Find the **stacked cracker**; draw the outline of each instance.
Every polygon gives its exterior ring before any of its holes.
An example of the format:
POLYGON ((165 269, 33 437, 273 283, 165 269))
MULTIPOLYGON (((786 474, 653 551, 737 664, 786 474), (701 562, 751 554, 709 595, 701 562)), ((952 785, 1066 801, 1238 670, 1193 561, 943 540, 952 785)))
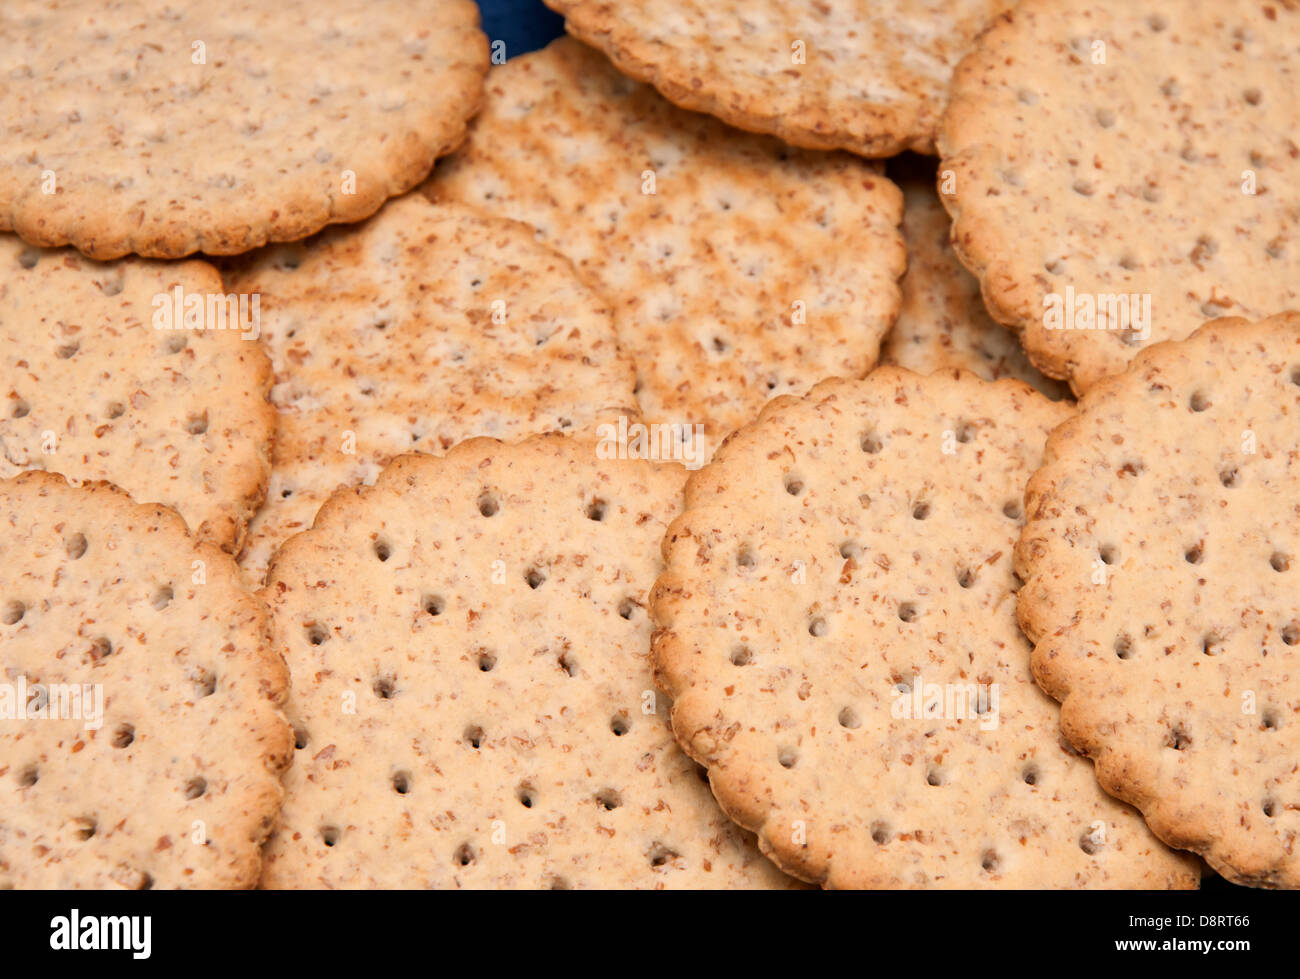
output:
POLYGON ((2 316, 0 651, 7 677, 63 697, 0 734, 0 886, 521 888, 1196 887, 1204 860, 1240 884, 1298 886, 1294 721, 1300 709, 1289 499, 1300 371, 1293 214, 1294 106, 1282 95, 1300 37, 1300 10, 1231 0, 1208 12, 1161 0, 1137 12, 1113 1, 811 4, 768 0, 732 8, 554 0, 575 37, 493 68, 468 0, 318 4, 309 15, 239 3, 217 22, 198 5, 30 3, 0 13, 14 141, 0 167, 2 316), (1066 287, 1105 311, 1076 330, 1043 316, 1066 287), (1236 79, 1242 105, 1224 104, 1208 64, 1236 79), (1227 310, 1257 319, 1197 325, 1227 310), (198 250, 230 259, 166 263, 198 250))

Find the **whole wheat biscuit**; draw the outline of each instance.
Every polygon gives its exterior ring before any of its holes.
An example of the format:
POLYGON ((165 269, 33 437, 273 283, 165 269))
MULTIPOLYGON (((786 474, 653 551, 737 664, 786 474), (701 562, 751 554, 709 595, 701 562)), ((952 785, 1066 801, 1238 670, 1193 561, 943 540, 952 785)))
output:
POLYGON ((881 367, 862 381, 827 380, 804 398, 775 401, 687 482, 686 509, 664 538, 665 571, 652 592, 657 674, 674 702, 672 724, 680 744, 707 767, 720 804, 790 873, 833 887, 1189 887, 1198 880, 1194 861, 1168 851, 1149 833, 1137 812, 1111 799, 1057 732, 1057 708, 1033 682, 1028 645, 1016 627, 1011 553, 1021 522, 1019 498, 1048 431, 1071 411, 1010 378, 992 384, 960 371, 921 376, 897 367, 881 367))
POLYGON ((949 242, 950 221, 935 192, 931 172, 893 175, 904 195, 903 232, 908 254, 907 272, 900 282, 902 298, 898 319, 882 345, 881 363, 895 364, 923 374, 944 369, 965 369, 989 381, 1005 377, 1019 378, 1054 400, 1069 397, 1069 386, 1040 374, 1028 361, 1014 334, 990 319, 981 299, 979 284, 958 261, 949 242))
POLYGON ((297 763, 287 778, 283 823, 268 843, 264 883, 271 887, 586 888, 753 887, 790 885, 717 809, 695 765, 677 748, 667 724, 666 703, 653 690, 646 597, 658 568, 657 542, 680 504, 681 468, 608 457, 594 441, 549 434, 511 445, 481 438, 462 442, 443 457, 414 454, 393 461, 374 486, 338 492, 319 512, 313 529, 290 540, 274 558, 265 592, 289 651, 293 688, 289 710, 297 735, 297 763))
POLYGON ((1102 787, 1140 808, 1154 832, 1172 845, 1197 851, 1222 875, 1241 884, 1300 887, 1300 653, 1300 599, 1293 578, 1300 570, 1295 512, 1297 495, 1296 428, 1300 410, 1300 314, 1290 313, 1255 324, 1239 319, 1214 320, 1182 342, 1159 343, 1138 355, 1125 373, 1102 382, 1081 400, 1079 417, 1052 434, 1043 467, 1030 481, 1026 497, 1027 523, 1014 556, 1025 585, 1019 594, 1019 618, 1035 647, 1032 667, 1043 689, 1062 702, 1061 728, 1072 742, 1094 759, 1102 787))
POLYGON ((613 305, 621 344, 637 362, 640 403, 652 424, 701 426, 710 445, 753 417, 769 397, 802 392, 829 374, 862 375, 875 363, 880 339, 895 318, 905 257, 898 229, 902 197, 876 166, 851 157, 792 150, 772 139, 736 133, 715 120, 676 109, 649 88, 621 77, 601 55, 569 38, 493 70, 486 105, 462 149, 438 168, 425 189, 433 197, 467 201, 535 225, 613 305))
POLYGON ((156 504, 138 504, 104 482, 73 488, 54 473, 28 472, 0 484, 0 888, 177 888, 251 887, 259 878, 262 844, 276 815, 282 792, 278 775, 292 758, 292 733, 279 707, 287 694, 288 678, 263 605, 241 588, 231 557, 192 538, 175 512, 156 504))
POLYGON ((1294 97, 1300 45, 1300 6, 1293 1, 1224 0, 1215 3, 1027 0, 992 26, 957 69, 940 138, 942 199, 954 218, 953 242, 962 261, 979 277, 990 314, 1019 331, 1031 361, 1049 376, 1068 379, 1076 392, 1086 391, 1105 375, 1119 372, 1143 345, 1187 336, 1205 320, 1229 314, 1259 317, 1300 306, 1300 103, 1294 97))
POLYGON ((253 521, 241 563, 251 584, 259 585, 273 549, 294 533, 307 529, 320 505, 338 485, 371 482, 391 457, 412 451, 441 451, 475 434, 511 440, 547 430, 582 431, 609 412, 637 417, 633 366, 619 351, 608 306, 581 283, 567 258, 534 241, 534 230, 519 223, 483 216, 462 205, 436 205, 414 194, 392 202, 362 226, 329 230, 308 243, 270 248, 233 263, 229 277, 235 289, 260 296, 262 333, 276 371, 273 398, 280 420, 267 503, 253 521))
POLYGON ((191 0, 6 0, 0 12, 0 114, 7 123, 0 158, 0 227, 41 246, 71 244, 92 257, 108 260, 132 252, 153 257, 238 253, 268 242, 300 239, 331 223, 360 220, 425 177, 435 158, 455 148, 480 100, 489 57, 475 4, 467 0, 323 0, 302 4, 233 0, 218 5, 191 0))
POLYGON ((228 305, 220 277, 210 265, 196 261, 173 264, 126 259, 110 263, 95 263, 70 250, 28 248, 12 236, 1 236, 0 253, 0 479, 28 469, 54 470, 74 480, 109 480, 140 501, 157 501, 177 510, 199 538, 237 553, 247 523, 265 495, 276 415, 267 400, 271 380, 270 363, 258 342, 251 309, 228 305))
POLYGON ((846 149, 871 157, 891 156, 905 149, 930 152, 951 73, 977 33, 1015 0, 850 0, 833 4, 793 0, 761 0, 742 4, 687 0, 646 4, 632 0, 545 0, 549 6, 565 15, 568 32, 604 51, 622 71, 655 87, 677 105, 711 114, 742 129, 773 134, 795 145, 816 149, 846 149))

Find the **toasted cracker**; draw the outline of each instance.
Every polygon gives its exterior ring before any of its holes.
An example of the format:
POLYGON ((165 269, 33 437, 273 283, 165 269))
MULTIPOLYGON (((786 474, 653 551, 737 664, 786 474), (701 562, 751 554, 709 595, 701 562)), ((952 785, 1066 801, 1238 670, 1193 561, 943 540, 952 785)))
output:
POLYGON ((251 584, 260 583, 272 550, 291 535, 309 527, 319 506, 337 486, 371 482, 391 457, 412 451, 442 451, 475 434, 512 440, 548 430, 590 431, 597 417, 620 412, 637 418, 633 366, 618 350, 609 308, 580 281, 567 258, 534 241, 534 230, 519 223, 483 216, 460 204, 436 205, 416 194, 394 201, 362 226, 329 230, 308 243, 267 249, 230 266, 232 288, 260 296, 261 330, 276 372, 273 399, 281 417, 267 502, 253 521, 241 563, 251 584))
POLYGON ((794 145, 816 149, 844 149, 872 157, 891 156, 905 149, 931 152, 951 72, 978 32, 1015 0, 850 0, 833 4, 778 0, 722 4, 691 0, 647 4, 630 0, 545 0, 550 7, 565 15, 568 32, 605 52, 624 73, 651 84, 677 105, 711 114, 741 129, 773 134, 794 145))
POLYGON ((241 589, 236 565, 229 556, 192 538, 177 514, 157 504, 137 504, 115 487, 99 482, 75 489, 54 473, 30 472, 0 482, 0 677, 8 702, 0 733, 0 885, 21 888, 215 888, 252 886, 260 876, 260 848, 281 802, 280 772, 292 758, 291 730, 279 708, 287 693, 287 673, 272 638, 264 606, 241 589), (45 684, 49 716, 14 719, 15 700, 23 683, 30 695, 34 684, 45 684), (102 691, 102 714, 85 695, 85 684, 102 691), (56 692, 55 685, 76 686, 76 699, 56 692))
POLYGON ((861 376, 876 362, 879 342, 898 312, 897 284, 905 259, 900 233, 901 197, 879 168, 852 157, 791 150, 773 139, 736 133, 714 120, 677 109, 648 88, 623 78, 601 55, 568 38, 493 70, 487 101, 463 148, 438 168, 424 190, 433 197, 467 201, 537 226, 544 240, 566 254, 613 306, 621 343, 638 364, 640 404, 652 424, 701 425, 712 446, 755 415, 767 398, 784 393, 802 393, 827 375, 861 376))
POLYGON ((0 14, 0 114, 7 122, 0 158, 0 227, 43 247, 69 244, 100 260, 131 253, 172 259, 196 252, 232 255, 271 241, 297 240, 331 223, 360 220, 425 177, 435 159, 457 146, 480 99, 489 54, 471 0, 322 0, 306 5, 234 0, 220 4, 170 3, 163 0, 71 0, 6 0, 0 14))
POLYGON ((978 281, 960 264, 949 243, 950 221, 934 189, 932 167, 929 173, 911 172, 895 177, 904 195, 903 233, 908 253, 908 270, 900 282, 902 301, 898 319, 882 345, 881 361, 925 374, 944 369, 965 369, 989 381, 1008 376, 1026 382, 1054 400, 1070 397, 1068 385, 1042 375, 1028 360, 1013 333, 990 318, 981 299, 978 281))
POLYGON ((283 825, 268 842, 265 884, 270 887, 625 888, 789 886, 717 808, 696 767, 672 741, 665 700, 654 691, 648 656, 650 626, 644 603, 658 567, 658 540, 680 504, 681 468, 599 457, 596 442, 553 434, 510 445, 483 438, 462 442, 442 458, 414 454, 394 460, 372 487, 338 492, 321 510, 313 529, 290 540, 272 562, 266 593, 289 653, 294 685, 289 709, 300 751, 288 776, 283 825))
POLYGON ((863 381, 828 380, 804 398, 776 401, 688 481, 685 510, 663 541, 667 569, 652 592, 657 674, 674 700, 672 723, 681 746, 708 767, 715 795, 735 820, 759 833, 760 844, 787 872, 833 887, 1191 887, 1198 880, 1194 861, 1164 849, 1137 813, 1101 792, 1088 764, 1059 740, 1056 707, 1033 682, 1027 643, 1016 627, 1011 553, 1021 522, 1019 498, 1049 430, 1071 411, 1012 379, 990 384, 962 371, 921 376, 897 367, 880 367, 863 381))
POLYGON ((1016 567, 1026 582, 1019 595, 1019 619, 1035 646, 1032 667, 1043 688, 1062 702, 1061 728, 1071 741, 1095 760, 1097 777, 1107 790, 1139 807, 1156 834, 1172 845, 1198 851, 1221 875, 1241 884, 1300 887, 1300 694, 1300 601, 1294 578, 1300 571, 1300 539, 1296 525, 1296 420, 1300 415, 1300 314, 1291 313, 1253 324, 1241 319, 1214 320, 1183 341, 1158 344, 1138 355, 1125 373, 1101 383, 1081 399, 1079 417, 1052 434, 1043 468, 1031 480, 1025 500, 1029 518, 1016 551, 1016 567))
POLYGON ((942 199, 954 218, 954 244, 963 262, 979 277, 990 314, 1019 331, 1031 361, 1049 376, 1068 379, 1075 392, 1086 391, 1106 375, 1119 372, 1144 345, 1187 336, 1205 320, 1229 314, 1256 318, 1300 306, 1300 103, 1294 96, 1294 66, 1300 47, 1300 4, 1235 0, 1214 3, 1027 0, 988 31, 957 70, 939 144, 949 193, 942 199), (1149 329, 1136 328, 1131 313, 1107 297, 1150 299, 1149 329), (1048 300, 1064 306, 1072 295, 1079 315, 1067 323, 1092 329, 1058 329, 1048 300))
POLYGON ((122 487, 140 502, 160 502, 178 511, 200 539, 237 553, 247 522, 265 495, 276 416, 267 399, 271 378, 270 365, 248 321, 208 319, 208 310, 225 315, 225 290, 215 268, 198 261, 170 264, 130 259, 109 263, 95 263, 70 250, 28 248, 11 235, 0 238, 0 397, 0 479, 32 468, 55 471, 75 480, 108 480, 122 487), (186 307, 175 302, 178 289, 183 300, 197 299, 203 314, 188 321, 186 307))

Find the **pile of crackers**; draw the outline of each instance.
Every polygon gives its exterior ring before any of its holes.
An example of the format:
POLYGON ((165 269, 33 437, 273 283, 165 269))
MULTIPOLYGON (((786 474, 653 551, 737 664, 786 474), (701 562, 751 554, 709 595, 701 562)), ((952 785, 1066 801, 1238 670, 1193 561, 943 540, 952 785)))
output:
POLYGON ((0 888, 1195 888, 1211 874, 1256 887, 1300 887, 1300 4, 1292 0, 853 0, 551 1, 572 36, 518 57, 484 35, 471 0, 323 0, 310 4, 141 0, 5 0, 0 23, 0 888))

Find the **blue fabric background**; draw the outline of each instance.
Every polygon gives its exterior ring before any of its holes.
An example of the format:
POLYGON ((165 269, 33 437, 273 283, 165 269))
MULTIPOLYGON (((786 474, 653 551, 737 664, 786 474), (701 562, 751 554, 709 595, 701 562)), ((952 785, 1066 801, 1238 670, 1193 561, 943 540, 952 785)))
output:
POLYGON ((563 33, 563 18, 545 7, 541 0, 477 0, 481 13, 484 32, 491 41, 501 40, 505 42, 506 57, 510 58, 542 47, 563 33))

